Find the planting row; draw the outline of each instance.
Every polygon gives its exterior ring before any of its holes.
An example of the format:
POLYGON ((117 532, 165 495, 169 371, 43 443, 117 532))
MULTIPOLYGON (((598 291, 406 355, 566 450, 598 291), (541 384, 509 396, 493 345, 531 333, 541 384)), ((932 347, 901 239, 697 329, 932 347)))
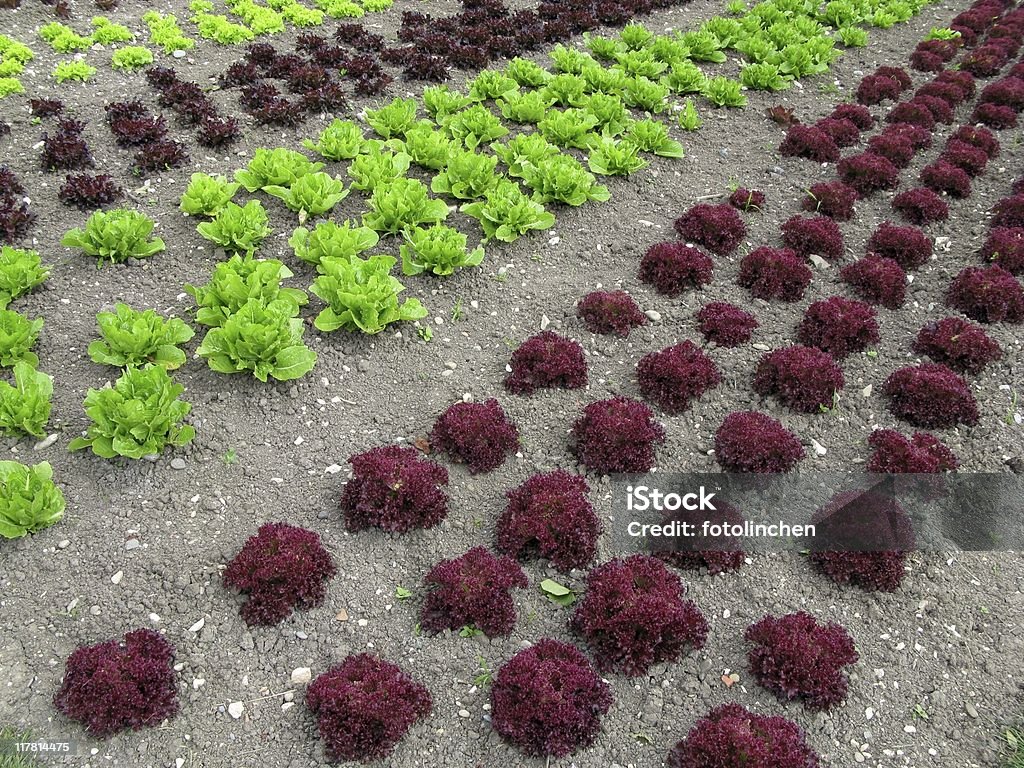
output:
MULTIPOLYGON (((497 672, 491 685, 492 726, 504 739, 527 755, 558 757, 572 754, 592 743, 600 731, 601 720, 613 704, 610 686, 598 676, 588 659, 572 644, 545 638, 510 658, 497 672)), ((156 631, 141 629, 96 645, 80 647, 67 660, 64 682, 53 701, 62 714, 84 723, 91 734, 103 737, 123 729, 156 725, 179 712, 174 665, 174 648, 156 631)), ((433 702, 429 690, 396 665, 373 654, 354 654, 319 675, 307 688, 305 702, 316 719, 329 761, 386 759, 413 724, 430 716, 433 702)), ((816 706, 826 706, 843 697, 847 683, 842 669, 859 658, 848 633, 839 625, 820 625, 807 613, 796 613, 777 618, 770 615, 748 628, 745 637, 753 645, 747 657, 754 676, 783 699, 805 696, 816 706)), ((733 765, 737 753, 755 759, 763 768, 817 767, 819 758, 800 727, 784 718, 757 716, 736 704, 722 705, 700 720, 668 754, 669 766, 733 765)), ((634 593, 632 611, 651 616, 670 610, 660 618, 665 646, 682 641, 688 617, 668 607, 679 600, 680 583, 656 562, 642 556, 611 562, 592 574, 588 600, 622 602, 616 586, 634 593), (641 576, 659 578, 642 590, 622 583, 641 576)), ((614 628, 594 630, 610 636, 614 628)))

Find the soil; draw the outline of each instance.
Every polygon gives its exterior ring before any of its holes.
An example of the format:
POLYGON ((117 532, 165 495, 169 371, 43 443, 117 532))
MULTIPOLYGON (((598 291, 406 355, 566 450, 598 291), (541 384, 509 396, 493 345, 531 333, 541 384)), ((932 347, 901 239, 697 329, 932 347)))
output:
MULTIPOLYGON (((660 416, 669 437, 658 453, 658 471, 715 472, 711 437, 727 413, 757 407, 827 451, 804 460, 804 470, 839 470, 865 461, 870 430, 899 426, 877 393, 890 371, 914 361, 908 338, 928 320, 945 316, 941 292, 955 273, 976 261, 990 207, 1024 168, 1020 133, 1002 131, 1003 150, 965 201, 952 201, 950 221, 926 229, 942 245, 915 277, 902 310, 878 309, 882 336, 877 356, 851 355, 838 409, 808 416, 759 399, 748 386, 759 355, 790 342, 807 304, 842 291, 835 266, 818 270, 804 300, 793 304, 755 302, 734 283, 740 257, 756 245, 777 243, 778 229, 814 181, 834 179, 834 167, 778 157, 782 129, 766 119, 764 108, 783 103, 806 122, 824 116, 879 64, 905 64, 913 46, 932 26, 945 26, 967 3, 935 3, 905 25, 872 32, 868 48, 849 50, 830 73, 778 94, 751 93, 744 110, 717 110, 698 102, 705 126, 693 134, 672 129, 688 153, 681 161, 659 159, 631 178, 610 180, 611 202, 557 210, 556 228, 507 246, 490 244, 483 265, 446 279, 402 279, 430 310, 433 339, 425 343, 408 323, 374 337, 306 331, 318 365, 300 381, 274 384, 216 374, 193 356, 175 376, 185 386, 198 436, 193 444, 150 461, 104 461, 85 452, 68 454, 67 442, 86 427, 83 396, 113 376, 86 356, 97 312, 119 301, 186 318, 192 305, 182 285, 204 283, 219 257, 176 207, 191 171, 232 173, 259 147, 298 146, 330 121, 326 116, 289 131, 246 127, 244 142, 222 156, 196 146, 188 130, 174 130, 190 147, 193 163, 142 182, 127 173, 131 154, 116 148, 102 120, 103 104, 137 94, 155 110, 155 94, 140 75, 119 75, 105 65, 109 52, 86 55, 100 70, 92 83, 56 87, 48 76, 57 58, 33 34, 51 10, 28 1, 2 16, 5 33, 31 43, 38 57, 23 81, 29 96, 60 96, 83 121, 98 167, 115 175, 157 221, 168 250, 144 262, 102 268, 59 245, 63 232, 88 218, 55 199, 62 176, 39 171, 37 143, 51 126, 31 125, 24 96, 0 101, 13 133, 3 140, 4 157, 26 186, 39 219, 32 244, 54 268, 45 288, 16 302, 18 311, 47 319, 37 350, 41 369, 54 374, 53 445, 36 451, 29 441, 0 440, 9 459, 52 462, 69 507, 56 527, 0 547, 1 721, 46 738, 74 738, 86 743, 82 756, 54 764, 85 766, 304 766, 325 764, 323 750, 291 670, 309 666, 315 676, 350 653, 369 650, 401 665, 431 690, 435 706, 385 761, 388 766, 543 766, 504 744, 489 725, 489 692, 473 680, 542 636, 572 641, 565 610, 547 601, 536 585, 547 577, 582 588, 584 572, 563 576, 539 563, 525 565, 532 587, 514 593, 520 619, 510 638, 416 635, 420 579, 437 560, 490 541, 507 492, 536 471, 578 467, 567 447, 567 432, 585 404, 617 393, 639 398, 633 367, 642 355, 688 338, 700 343, 692 315, 708 300, 747 305, 761 324, 749 345, 707 349, 725 378, 682 416, 660 416), (435 529, 398 536, 345 532, 337 509, 350 455, 379 445, 422 438, 442 410, 455 401, 496 396, 520 429, 524 449, 494 472, 478 477, 450 464, 451 514, 435 529), (51 706, 67 657, 79 644, 98 642, 141 626, 157 627, 177 648, 182 712, 161 727, 93 742, 51 706), (219 575, 247 537, 266 521, 283 521, 317 530, 340 568, 323 605, 270 628, 247 628, 219 575), (675 238, 671 222, 697 200, 724 198, 733 183, 767 192, 766 210, 744 215, 750 231, 738 254, 716 260, 715 280, 701 292, 665 299, 635 279, 638 258, 655 241, 675 238), (501 387, 511 349, 545 326, 582 342, 591 368, 589 388, 514 397, 501 387), (624 287, 661 318, 621 339, 589 335, 575 316, 575 300, 596 287, 624 287), (398 584, 414 591, 411 600, 395 599, 398 584), (245 703, 239 720, 226 711, 231 702, 245 703)), ((1017 553, 952 553, 911 555, 906 580, 895 594, 871 594, 825 581, 796 552, 753 556, 740 571, 726 575, 682 574, 689 592, 712 625, 706 648, 636 679, 609 675, 615 700, 594 746, 553 764, 586 767, 662 766, 667 751, 711 708, 727 701, 798 721, 827 766, 994 766, 1005 726, 1020 715, 1024 568, 1017 553), (846 704, 825 715, 781 703, 748 677, 742 630, 765 614, 804 610, 848 627, 859 651, 846 704)), ((1023 429, 1013 418, 1021 374, 1021 340, 1012 326, 989 327, 1005 356, 971 382, 982 412, 978 426, 939 433, 969 472, 1001 472, 1024 457, 1023 429)), ((205 85, 241 52, 203 42, 183 60, 161 57, 183 77, 205 85)), ((857 258, 878 222, 891 217, 891 191, 858 203, 856 220, 841 225, 849 258, 857 258)), ((291 285, 308 287, 314 271, 294 258, 286 242, 295 217, 271 201, 273 233, 258 253, 281 259, 297 273, 291 285)), ((698 1, 648 17, 650 29, 689 28, 722 9, 720 1, 698 1)), ((392 38, 401 11, 452 12, 456 2, 396 0, 393 10, 365 17, 364 24, 392 38)), ((608 478, 591 476, 592 500, 609 527, 615 525, 608 478)), ((126 2, 108 16, 140 32, 145 3, 126 2)), ((901 175, 906 189, 952 129, 940 125, 933 147, 901 175)), ((337 219, 358 215, 365 201, 353 193, 334 214, 337 219)), ((238 110, 235 92, 212 94, 225 114, 238 110)), ((422 85, 397 81, 388 95, 414 95, 422 85)), ((82 4, 72 24, 82 28, 93 9, 82 4)), ((163 2, 158 9, 188 16, 183 4, 163 2)), ((598 561, 616 556, 605 537, 598 561)), ((291 29, 273 42, 290 50, 291 29)))

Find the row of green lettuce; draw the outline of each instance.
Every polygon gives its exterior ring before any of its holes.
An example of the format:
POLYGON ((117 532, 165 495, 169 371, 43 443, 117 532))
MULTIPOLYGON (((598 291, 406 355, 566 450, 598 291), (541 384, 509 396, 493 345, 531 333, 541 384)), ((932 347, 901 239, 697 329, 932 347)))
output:
MULTIPOLYGON (((42 319, 29 320, 9 307, 11 302, 28 293, 47 279, 50 270, 42 264, 38 253, 4 246, 0 252, 0 368, 14 367, 14 385, 0 379, 0 434, 18 436, 29 433, 41 436, 43 427, 49 419, 52 378, 36 370, 38 360, 31 350, 43 325, 42 319)), ((15 461, 0 461, 0 537, 11 539, 46 528, 61 519, 65 508, 63 493, 52 481, 52 469, 46 461, 31 467, 15 461)))
MULTIPOLYGON (((198 37, 223 45, 231 45, 249 42, 261 35, 283 33, 287 27, 306 28, 322 25, 326 18, 360 18, 366 13, 388 10, 393 4, 393 0, 317 0, 315 9, 293 0, 269 0, 265 6, 251 0, 226 0, 226 7, 231 16, 217 12, 211 0, 192 0, 189 5, 192 15, 189 19, 195 27, 198 37)), ((38 37, 59 54, 72 54, 87 51, 98 45, 115 48, 110 57, 110 66, 116 70, 134 71, 154 63, 154 54, 150 48, 138 43, 136 34, 128 27, 105 16, 95 16, 90 19, 88 31, 83 33, 62 22, 53 21, 43 25, 37 31, 38 37)), ((196 47, 196 40, 185 32, 174 14, 150 10, 140 17, 148 30, 148 45, 167 54, 196 47)), ((6 35, 0 35, 0 98, 25 91, 18 77, 35 55, 29 46, 6 35)), ((51 73, 57 83, 88 81, 97 73, 96 67, 83 60, 75 59, 59 62, 51 73)))

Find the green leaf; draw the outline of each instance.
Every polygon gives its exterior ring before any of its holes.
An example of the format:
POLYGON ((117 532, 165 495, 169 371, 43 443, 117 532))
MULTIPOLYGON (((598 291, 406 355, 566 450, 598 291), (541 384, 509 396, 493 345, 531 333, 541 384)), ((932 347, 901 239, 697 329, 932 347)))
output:
POLYGON ((475 149, 476 147, 507 135, 509 131, 491 111, 482 105, 476 104, 466 109, 444 118, 443 125, 453 138, 462 142, 469 149, 475 149))
POLYGON ((530 134, 519 134, 504 144, 498 143, 491 144, 491 148, 494 152, 508 168, 509 175, 522 178, 525 164, 538 166, 561 153, 559 148, 537 133, 530 134))
POLYGON ((411 157, 403 152, 394 153, 380 142, 368 142, 363 152, 354 159, 348 169, 348 175, 353 179, 352 188, 373 192, 405 176, 411 162, 411 157))
POLYGON ((270 195, 279 199, 292 211, 318 216, 326 213, 349 194, 342 182, 326 173, 316 172, 303 175, 287 187, 272 185, 265 186, 263 191, 270 195))
POLYGON ((604 175, 628 175, 646 166, 649 162, 639 156, 639 147, 628 140, 617 142, 606 138, 591 152, 588 163, 592 172, 604 175))
POLYGON ((444 133, 434 128, 430 121, 421 121, 407 131, 402 141, 393 140, 389 143, 398 152, 403 153, 409 157, 412 163, 430 170, 439 170, 447 164, 449 158, 459 147, 444 133))
POLYGON ((606 201, 610 195, 607 188, 597 184, 595 177, 584 168, 576 159, 566 155, 559 155, 539 167, 530 165, 524 168, 524 181, 534 192, 534 199, 540 202, 560 202, 573 206, 579 206, 589 200, 606 201))
POLYGON ((316 152, 328 160, 337 161, 354 158, 364 149, 366 142, 362 129, 352 121, 335 118, 320 134, 316 143, 308 139, 302 141, 305 147, 316 152))
POLYGON ((376 133, 385 139, 402 136, 416 121, 417 101, 412 98, 407 99, 395 98, 388 104, 378 109, 366 111, 366 121, 376 133))
POLYGON ((275 358, 275 366, 270 375, 277 380, 284 381, 299 378, 309 371, 314 367, 317 358, 316 353, 304 345, 297 345, 282 350, 275 358))
POLYGON ((439 122, 448 116, 455 113, 472 104, 471 99, 457 91, 453 91, 444 85, 426 87, 422 95, 424 106, 428 114, 435 120, 439 122))
POLYGON ((537 126, 544 139, 560 147, 569 147, 583 149, 588 149, 595 144, 598 138, 593 131, 598 125, 598 118, 584 109, 568 109, 563 111, 551 110, 537 126))
POLYGON ((484 257, 484 250, 479 247, 467 253, 467 239, 466 235, 450 227, 438 224, 427 229, 417 228, 406 233, 407 243, 400 247, 403 275, 415 275, 424 272, 430 272, 436 275, 449 275, 458 269, 479 265, 484 257))
POLYGON ((297 258, 318 267, 322 259, 327 257, 338 258, 351 258, 377 245, 379 237, 376 231, 367 227, 354 226, 350 219, 340 224, 333 221, 320 221, 312 231, 302 227, 296 228, 288 242, 297 258))
POLYGON ((549 600, 563 607, 569 606, 576 600, 576 596, 574 592, 560 583, 550 579, 545 579, 539 585, 541 590, 549 600))
POLYGON ((426 186, 414 179, 402 178, 396 180, 390 185, 377 188, 373 193, 370 200, 370 212, 363 215, 363 224, 379 232, 397 233, 403 230, 422 225, 439 223, 448 217, 448 206, 444 201, 430 198, 426 186))
POLYGON ((493 238, 505 242, 512 242, 530 231, 548 229, 554 225, 555 218, 542 204, 531 199, 523 193, 517 184, 509 181, 502 181, 488 193, 484 200, 462 206, 462 212, 477 219, 484 231, 485 241, 493 238))
POLYGON ((518 92, 519 86, 517 81, 503 72, 485 69, 480 71, 476 77, 469 84, 469 97, 472 101, 479 102, 504 98, 513 93, 518 92))
POLYGON ((282 297, 292 305, 290 317, 297 316, 300 307, 308 303, 308 298, 304 292, 298 289, 281 287, 281 281, 292 276, 292 272, 280 261, 273 259, 260 260, 249 256, 236 256, 227 261, 217 264, 209 282, 205 286, 197 287, 189 284, 185 286, 185 291, 194 298, 199 308, 196 314, 196 321, 205 325, 219 327, 251 299, 255 298, 266 304, 282 297))
POLYGON ((432 179, 431 190, 436 193, 449 194, 457 199, 468 200, 481 197, 496 184, 500 176, 496 173, 497 157, 473 152, 461 152, 451 156, 444 170, 432 179))

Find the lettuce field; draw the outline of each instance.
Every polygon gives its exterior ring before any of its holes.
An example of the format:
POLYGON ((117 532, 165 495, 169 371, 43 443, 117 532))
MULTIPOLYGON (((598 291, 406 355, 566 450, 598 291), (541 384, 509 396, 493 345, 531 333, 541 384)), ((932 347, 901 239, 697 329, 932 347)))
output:
MULTIPOLYGON (((1021 358, 1024 321, 1024 7, 1008 0, 195 0, 0 0, 0 765, 159 768, 316 765, 742 768, 973 768, 1024 765, 1024 571, 1012 535, 955 547, 918 546, 921 520, 894 501, 835 492, 810 520, 820 527, 852 513, 849 536, 883 513, 886 538, 870 547, 761 547, 736 535, 711 548, 630 546, 622 477, 654 484, 675 476, 915 475, 933 502, 960 476, 1012 480, 1024 471, 1021 358)), ((664 522, 738 528, 773 511, 719 501, 713 512, 668 514, 664 522)), ((1019 526, 1020 493, 999 509, 1019 526)))

